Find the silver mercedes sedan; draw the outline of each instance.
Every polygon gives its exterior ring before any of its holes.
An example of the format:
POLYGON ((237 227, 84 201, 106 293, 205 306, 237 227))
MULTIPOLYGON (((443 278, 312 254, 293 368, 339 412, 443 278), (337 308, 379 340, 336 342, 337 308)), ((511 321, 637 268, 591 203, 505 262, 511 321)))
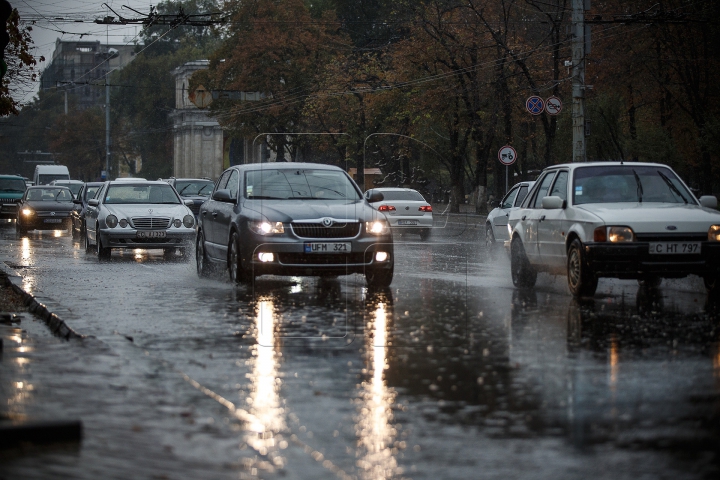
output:
POLYGON ((195 216, 172 186, 163 181, 131 180, 125 179, 121 181, 107 181, 95 197, 89 201, 85 216, 87 232, 85 239, 86 250, 90 252, 94 248, 99 257, 109 257, 113 248, 134 249, 163 249, 165 253, 172 253, 178 248, 183 256, 195 240, 195 216))

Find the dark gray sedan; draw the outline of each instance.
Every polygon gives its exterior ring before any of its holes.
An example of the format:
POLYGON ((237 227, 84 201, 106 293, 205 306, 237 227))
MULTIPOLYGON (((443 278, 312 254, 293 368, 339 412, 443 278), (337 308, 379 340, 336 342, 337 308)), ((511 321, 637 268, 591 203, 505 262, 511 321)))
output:
POLYGON ((344 170, 334 166, 309 163, 243 164, 229 168, 220 177, 209 200, 200 209, 196 249, 197 269, 200 276, 205 276, 211 263, 227 266, 231 279, 239 283, 252 281, 257 276, 266 274, 304 276, 332 276, 358 273, 365 275, 368 286, 385 287, 392 282, 394 263, 393 243, 389 225, 384 215, 371 207, 357 186, 344 170))

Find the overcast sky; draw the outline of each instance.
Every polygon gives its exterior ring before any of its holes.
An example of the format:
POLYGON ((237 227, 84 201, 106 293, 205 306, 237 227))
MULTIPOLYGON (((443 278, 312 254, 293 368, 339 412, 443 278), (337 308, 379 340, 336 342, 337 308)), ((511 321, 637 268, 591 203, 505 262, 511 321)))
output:
MULTIPOLYGON (((108 15, 117 16, 103 6, 104 2, 124 18, 138 18, 138 14, 121 6, 126 5, 145 14, 149 12, 151 4, 156 5, 159 1, 145 0, 108 0, 104 1, 94 0, 8 0, 13 7, 18 9, 21 20, 36 20, 32 34, 36 58, 42 55, 46 60, 38 65, 41 70, 51 61, 56 39, 67 40, 98 40, 112 44, 131 44, 141 29, 141 25, 117 26, 97 25, 94 20, 108 15)), ((33 91, 27 92, 24 101, 29 101, 37 92, 39 85, 39 79, 33 91)))

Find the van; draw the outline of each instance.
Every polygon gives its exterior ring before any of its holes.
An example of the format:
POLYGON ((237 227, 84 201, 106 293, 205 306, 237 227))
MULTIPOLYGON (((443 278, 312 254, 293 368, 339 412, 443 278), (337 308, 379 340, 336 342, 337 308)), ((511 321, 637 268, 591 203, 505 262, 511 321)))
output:
POLYGON ((69 180, 70 178, 68 167, 61 165, 37 165, 35 169, 33 180, 35 185, 46 185, 55 180, 69 180))

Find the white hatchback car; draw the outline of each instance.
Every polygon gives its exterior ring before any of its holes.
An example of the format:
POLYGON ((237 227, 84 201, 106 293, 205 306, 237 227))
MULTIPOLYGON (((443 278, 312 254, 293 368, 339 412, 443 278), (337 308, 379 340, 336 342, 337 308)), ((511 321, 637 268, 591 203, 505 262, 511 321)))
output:
POLYGON ((593 296, 599 277, 635 279, 648 286, 658 286, 663 278, 679 278, 694 274, 703 277, 709 294, 715 296, 720 293, 720 213, 717 209, 717 197, 705 195, 698 200, 672 169, 663 164, 610 162, 587 162, 553 166, 545 169, 519 209, 510 212, 508 225, 512 280, 516 287, 533 287, 539 271, 567 275, 569 288, 573 296, 593 296))
POLYGON ((418 191, 412 189, 383 187, 371 189, 365 192, 366 199, 370 199, 371 195, 380 192, 383 196, 383 201, 370 203, 374 209, 385 214, 393 232, 404 233, 418 233, 422 240, 427 240, 430 236, 433 223, 432 207, 418 191))
POLYGON ((491 246, 498 242, 503 242, 509 240, 507 225, 510 211, 514 209, 519 208, 528 193, 529 189, 534 185, 535 181, 524 181, 518 183, 512 187, 508 193, 504 196, 500 202, 494 201, 490 205, 496 208, 489 212, 486 220, 485 237, 486 246, 491 246))

